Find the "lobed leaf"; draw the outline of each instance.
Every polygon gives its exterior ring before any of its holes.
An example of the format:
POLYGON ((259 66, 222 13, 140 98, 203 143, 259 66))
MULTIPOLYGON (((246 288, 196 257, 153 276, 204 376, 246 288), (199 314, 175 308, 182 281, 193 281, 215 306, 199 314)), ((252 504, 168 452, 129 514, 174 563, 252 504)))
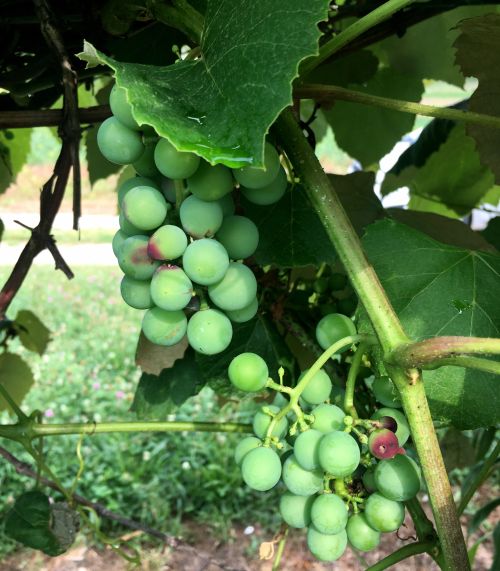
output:
POLYGON ((50 331, 32 311, 26 310, 19 310, 13 322, 13 326, 17 332, 19 338, 24 347, 30 351, 37 352, 40 356, 44 353, 50 340, 50 331))
MULTIPOLYGON (((20 405, 34 382, 33 374, 28 364, 19 356, 13 353, 5 352, 0 355, 0 382, 15 402, 16 404, 20 405)), ((0 410, 6 410, 13 412, 2 396, 0 396, 0 410)))

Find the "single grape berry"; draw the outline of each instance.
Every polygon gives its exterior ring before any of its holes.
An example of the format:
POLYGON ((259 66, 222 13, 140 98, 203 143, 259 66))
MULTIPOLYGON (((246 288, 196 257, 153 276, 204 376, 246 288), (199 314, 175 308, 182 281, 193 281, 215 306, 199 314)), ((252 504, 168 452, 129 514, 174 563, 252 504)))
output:
POLYGON ((236 447, 234 453, 234 458, 237 465, 240 466, 243 460, 247 453, 256 448, 262 445, 262 441, 254 436, 248 436, 241 440, 236 447))
POLYGON ((142 324, 142 329, 147 339, 153 343, 164 346, 171 346, 176 344, 184 337, 187 327, 187 320, 185 315, 181 310, 173 311, 167 311, 157 307, 154 307, 145 313, 142 324))
POLYGON ((210 202, 219 200, 224 196, 232 191, 233 187, 233 178, 230 169, 220 164, 213 166, 206 162, 202 161, 196 172, 188 178, 187 185, 190 192, 199 199, 210 202))
POLYGON ((264 169, 251 166, 247 166, 237 169, 233 169, 233 172, 236 179, 240 184, 246 187, 255 189, 264 187, 270 184, 277 176, 280 166, 280 161, 279 156, 274 146, 267 142, 266 141, 264 149, 264 169))
POLYGON ((365 503, 365 516, 368 524, 374 529, 381 532, 389 532, 396 531, 402 524, 404 520, 404 505, 399 502, 391 500, 379 493, 375 492, 369 496, 365 503))
POLYGON ((125 234, 122 230, 118 230, 115 234, 112 240, 112 246, 113 252, 116 257, 118 258, 121 247, 124 242, 129 236, 130 235, 125 234))
POLYGON ((304 496, 309 496, 317 493, 321 491, 323 487, 323 471, 319 469, 310 471, 303 468, 298 462, 294 455, 290 455, 283 464, 282 477, 284 483, 288 490, 294 494, 304 496))
POLYGON ((324 436, 320 443, 319 454, 320 464, 324 470, 336 478, 342 478, 351 475, 360 463, 360 449, 355 439, 350 435, 345 432, 335 431, 324 436))
POLYGON ((213 303, 221 309, 225 311, 232 311, 242 309, 250 304, 255 298, 257 291, 257 283, 254 275, 251 269, 241 263, 235 262, 231 262, 224 276, 219 282, 208 286, 208 294, 213 303))
POLYGON ((251 203, 262 206, 265 206, 277 203, 285 194, 288 184, 286 173, 282 166, 280 168, 276 177, 271 183, 263 187, 256 189, 248 188, 240 185, 240 190, 245 198, 251 203))
POLYGON ((397 438, 394 432, 393 432, 388 429, 377 429, 370 433, 368 440, 368 447, 371 454, 378 459, 389 459, 394 457, 398 453, 400 446, 397 438))
POLYGON ((144 151, 137 161, 134 162, 132 166, 139 176, 143 177, 160 177, 161 175, 155 164, 154 157, 155 143, 149 143, 145 145, 145 149, 144 151))
POLYGON ((358 513, 350 516, 347 523, 346 530, 349 543, 355 548, 361 551, 366 552, 371 550, 378 546, 380 542, 380 532, 372 528, 368 523, 366 517, 363 513, 358 513))
POLYGON ((163 309, 171 311, 183 309, 189 302, 192 296, 193 290, 192 282, 181 268, 173 265, 161 265, 153 275, 151 286, 151 292, 152 298, 155 304, 163 309))
POLYGON ((117 164, 131 164, 140 158, 145 148, 139 133, 127 127, 114 117, 110 117, 103 122, 99 128, 97 134, 97 142, 99 149, 105 158, 111 162, 117 164))
POLYGON ((189 343, 194 350, 200 353, 208 355, 213 355, 224 351, 229 345, 231 341, 233 333, 231 322, 222 312, 214 309, 204 309, 194 314, 189 320, 187 330, 187 335, 189 343))
POLYGON ((199 199, 195 196, 188 196, 182 203, 180 209, 180 219, 182 226, 187 233, 195 238, 211 237, 215 234, 222 224, 223 218, 222 208, 218 202, 209 202, 199 199))
POLYGON ((340 531, 339 533, 334 535, 321 533, 311 526, 308 530, 307 537, 307 545, 313 555, 318 559, 322 561, 329 562, 339 559, 343 554, 347 546, 347 535, 345 530, 340 531))
POLYGON ((324 433, 328 433, 336 430, 340 430, 344 428, 344 422, 345 414, 339 406, 324 403, 313 408, 310 414, 314 417, 314 420, 310 427, 324 433))
POLYGON ((401 408, 402 405, 399 394, 392 380, 387 376, 381 376, 375 378, 371 388, 377 401, 388 407, 401 408))
POLYGON ((368 468, 364 473, 362 477, 362 479, 363 485, 367 492, 371 493, 376 491, 377 490, 375 481, 374 470, 373 468, 368 468))
POLYGON ((311 509, 311 521, 317 531, 326 534, 336 534, 342 531, 346 526, 348 518, 348 510, 342 499, 335 494, 321 494, 314 502, 311 509))
POLYGON ((177 226, 173 225, 164 225, 157 229, 150 238, 148 244, 148 253, 151 258, 158 260, 165 260, 170 261, 179 258, 185 252, 188 242, 187 237, 183 230, 177 226))
POLYGON ((109 102, 112 114, 123 124, 130 129, 135 130, 139 130, 141 129, 139 125, 132 115, 132 109, 127 97, 127 93, 125 89, 115 84, 111 90, 109 97, 109 102))
POLYGON ((118 259, 118 263, 122 271, 129 277, 138 280, 150 280, 160 263, 150 258, 147 252, 148 236, 136 235, 128 238, 123 242, 119 251, 118 259))
POLYGON ((167 203, 161 192, 152 187, 142 186, 136 186, 128 191, 123 199, 122 204, 123 211, 128 221, 136 227, 142 230, 152 230, 158 228, 164 221, 170 206, 167 203))
POLYGON ((281 515, 286 524, 294 528, 303 528, 308 526, 311 521, 311 508, 316 496, 299 496, 287 491, 280 497, 279 510, 281 515))
POLYGON ((400 447, 404 446, 410 435, 410 431, 408 423, 403 413, 399 410, 392 408, 384 407, 375 412, 372 416, 372 419, 377 420, 381 423, 383 428, 388 428, 393 431, 395 431, 400 447))
POLYGON ((374 472, 376 485, 379 492, 389 499, 396 501, 406 501, 416 496, 420 489, 421 481, 420 467, 409 457, 405 455, 398 454, 393 458, 379 462, 376 467, 374 472))
POLYGON ((125 276, 121 279, 120 289, 123 300, 130 306, 136 309, 146 309, 150 308, 154 305, 151 297, 150 288, 150 280, 138 280, 125 276))
POLYGON ((324 434, 314 429, 308 429, 300 434, 296 439, 294 443, 294 453, 298 463, 306 470, 313 470, 320 467, 319 460, 319 444, 324 434))
POLYGON ((245 456, 241 465, 242 475, 245 482, 250 488, 260 491, 267 491, 274 487, 279 481, 281 474, 281 461, 277 453, 270 448, 262 446, 249 451, 245 456))
POLYGON ((158 186, 155 181, 150 178, 145 177, 141 176, 134 176, 122 182, 118 188, 118 204, 121 208, 121 206, 123 199, 128 192, 128 191, 137 186, 145 186, 154 188, 158 190, 158 186))
MULTIPOLYGON (((316 405, 322 403, 329 398, 332 387, 331 381, 327 373, 322 368, 314 374, 301 394, 302 399, 309 404, 316 405)), ((299 378, 299 382, 309 370, 309 368, 301 373, 299 378)))
MULTIPOLYGON (((253 424, 253 428, 254 432, 259 438, 264 439, 266 438, 269 427, 273 418, 281 410, 272 404, 267 406, 263 407, 254 415, 253 424)), ((288 428, 288 420, 283 416, 274 426, 271 436, 282 439, 285 435, 288 428)))
POLYGON ((188 178, 196 172, 200 164, 200 157, 190 152, 184 152, 178 151, 166 138, 161 138, 156 145, 154 152, 154 160, 157 168, 164 176, 175 180, 188 178))
MULTIPOLYGON (((316 329, 316 338, 319 344, 324 350, 347 336, 352 336, 356 334, 356 327, 350 318, 344 315, 336 313, 325 315, 318 323, 316 329)), ((342 353, 348 349, 350 345, 346 345, 337 352, 342 353)))
POLYGON ((267 382, 269 375, 267 364, 259 355, 249 352, 245 352, 235 357, 231 362, 228 369, 228 375, 230 380, 235 387, 241 390, 249 392, 255 392, 264 388, 267 382))
POLYGON ((214 239, 208 238, 204 238, 193 242, 187 246, 182 258, 183 269, 191 280, 196 283, 202 285, 211 285, 220 281, 225 275, 229 266, 229 259, 227 251, 221 243, 214 239))
POLYGON ((242 308, 238 310, 225 310, 226 315, 230 318, 230 320, 236 323, 243 323, 248 321, 252 319, 257 314, 258 308, 258 302, 257 298, 254 298, 249 305, 242 308))
POLYGON ((217 240, 225 247, 230 258, 234 260, 244 259, 252 255, 257 248, 259 240, 259 232, 254 222, 248 218, 242 216, 232 215, 224 218, 221 226, 216 235, 217 240))

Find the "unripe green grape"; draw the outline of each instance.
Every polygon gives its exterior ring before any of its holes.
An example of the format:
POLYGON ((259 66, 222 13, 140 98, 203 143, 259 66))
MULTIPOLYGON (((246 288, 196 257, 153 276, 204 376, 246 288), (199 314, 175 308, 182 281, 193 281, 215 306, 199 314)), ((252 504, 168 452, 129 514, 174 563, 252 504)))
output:
POLYGON ((153 187, 139 186, 131 189, 125 196, 122 202, 123 211, 128 221, 141 230, 152 230, 158 228, 164 221, 168 211, 169 206, 162 194, 153 187))
POLYGON ((380 532, 372 528, 368 523, 364 514, 363 513, 359 513, 350 516, 346 527, 347 537, 350 544, 357 549, 364 552, 368 552, 378 546, 380 542, 380 532))
POLYGON ((337 273, 333 273, 329 278, 328 283, 330 288, 334 291, 338 291, 342 290, 346 287, 348 282, 346 274, 337 273))
POLYGON ((123 181, 118 188, 118 204, 120 207, 124 197, 128 192, 130 190, 138 186, 146 186, 158 189, 158 185, 153 179, 145 177, 139 176, 134 176, 123 181))
POLYGON ((215 237, 223 244, 227 251, 230 258, 235 260, 244 259, 252 255, 257 248, 259 240, 259 232, 256 225, 250 219, 243 216, 234 215, 225 217, 219 230, 215 237))
POLYGON ((182 260, 183 269, 192 281, 201 285, 210 285, 219 282, 224 276, 229 266, 229 259, 227 251, 221 243, 214 239, 206 238, 195 241, 188 245, 183 255, 182 260))
POLYGON ((225 350, 229 345, 231 341, 233 332, 231 322, 222 312, 212 309, 207 309, 196 312, 190 319, 188 323, 187 335, 189 343, 194 350, 202 354, 211 355, 219 353, 225 350))
POLYGON ((154 160, 159 171, 165 176, 172 179, 184 179, 193 175, 199 167, 200 163, 200 157, 190 152, 186 152, 178 151, 166 138, 161 138, 156 145, 154 152, 154 160))
POLYGON ((201 200, 194 196, 188 196, 182 203, 180 209, 180 217, 181 223, 185 231, 190 235, 196 238, 210 237, 214 235, 221 226, 223 219, 222 209, 219 203, 201 200))
POLYGON ((119 215, 119 222, 120 230, 129 237, 139 235, 144 235, 145 233, 144 231, 136 227, 131 223, 127 219, 122 211, 119 215))
POLYGON ((326 404, 321 404, 312 409, 311 413, 314 417, 314 421, 311 425, 312 428, 322 433, 328 433, 337 430, 342 430, 344 427, 344 423, 345 413, 338 406, 324 403, 326 404))
POLYGON ((288 490, 294 494, 304 496, 309 496, 317 493, 321 491, 323 487, 323 471, 318 469, 310 471, 303 468, 298 462, 294 455, 290 455, 283 464, 282 477, 283 481, 288 490))
POLYGON ((237 169, 233 169, 234 176, 239 183, 245 187, 254 189, 264 187, 270 184, 277 176, 280 166, 280 161, 278 153, 274 147, 267 141, 264 148, 264 169, 251 166, 247 166, 237 169))
POLYGON ((261 440, 253 436, 248 436, 241 440, 237 445, 234 452, 234 458, 237 465, 240 466, 243 460, 247 453, 256 448, 260 447, 262 444, 261 440))
POLYGON ((319 452, 319 456, 320 464, 324 470, 336 478, 342 478, 352 474, 359 464, 360 460, 360 449, 355 439, 345 432, 335 431, 324 436, 320 443, 319 452))
POLYGON ((133 163, 133 167, 138 174, 142 177, 159 177, 160 173, 156 166, 154 159, 155 143, 150 143, 145 145, 145 149, 139 159, 133 163))
POLYGON ((119 121, 130 129, 137 131, 141 129, 139 125, 132 115, 132 109, 127 97, 127 93, 125 89, 115 84, 111 90, 109 97, 109 102, 112 113, 119 121))
POLYGON ((333 535, 327 534, 322 534, 313 527, 309 527, 307 535, 307 545, 313 555, 318 559, 322 561, 329 562, 339 559, 343 554, 347 546, 347 535, 345 530, 333 535))
POLYGON ((128 238, 124 241, 120 249, 118 257, 118 263, 123 272, 129 277, 139 280, 150 280, 160 263, 154 260, 148 256, 147 252, 148 236, 136 235, 128 238))
POLYGON ((188 178, 187 183, 188 188, 191 193, 198 198, 205 201, 216 201, 232 191, 233 187, 233 178, 230 169, 220 164, 213 166, 206 162, 202 161, 198 169, 193 175, 188 178))
POLYGON ((130 306, 136 309, 147 309, 152 307, 153 303, 150 292, 150 280, 138 280, 125 276, 121 279, 120 289, 123 300, 130 306))
POLYGON ((270 448, 261 446, 250 451, 244 457, 241 467, 242 475, 245 482, 250 488, 260 491, 267 491, 274 487, 279 481, 281 474, 281 461, 277 453, 270 448))
MULTIPOLYGON (((267 432, 274 416, 280 412, 279 408, 273 405, 270 405, 263 407, 254 415, 253 422, 253 430, 257 437, 261 438, 263 441, 267 436, 267 432), (262 409, 264 408, 273 414, 273 417, 262 409)), ((280 439, 284 437, 288 428, 288 422, 286 417, 282 417, 274 426, 271 436, 276 437, 280 439)))
POLYGON ((150 238, 148 245, 148 253, 153 259, 162 260, 173 260, 179 258, 183 254, 186 249, 188 242, 186 235, 182 229, 174 225, 167 225, 159 227, 150 238))
POLYGON ((371 388, 377 401, 387 407, 400 408, 402 406, 399 394, 392 380, 387 376, 381 376, 375 378, 371 388))
POLYGON ((179 310, 173 311, 167 311, 157 307, 154 307, 145 313, 142 324, 142 329, 147 339, 153 343, 164 346, 171 346, 177 344, 183 338, 186 333, 187 325, 187 319, 183 311, 179 310))
POLYGON ((121 247, 125 240, 129 237, 126 233, 121 230, 118 230, 115 234, 112 240, 112 246, 113 252, 116 257, 118 258, 121 247))
POLYGON ((161 265, 153 275, 151 286, 151 293, 154 303, 161 308, 170 311, 184 309, 191 299, 193 291, 193 287, 191 282, 188 277, 182 269, 173 265, 161 265))
POLYGON ((420 469, 416 463, 406 455, 398 454, 393 458, 380 461, 377 465, 374 473, 377 490, 387 498, 396 501, 406 501, 416 496, 420 489, 421 481, 420 469))
POLYGON ((266 206, 277 203, 285 194, 288 184, 286 173, 282 166, 280 168, 276 177, 276 178, 268 185, 258 189, 252 189, 244 186, 240 186, 240 190, 245 198, 251 203, 258 205, 266 206))
POLYGON ((136 161, 140 157, 144 150, 144 146, 140 134, 136 131, 134 131, 124 125, 114 117, 110 117, 103 122, 100 126, 97 133, 97 142, 99 149, 105 158, 111 162, 117 164, 130 164, 136 161))
POLYGON ((176 204, 176 192, 175 185, 174 181, 165 177, 161 177, 160 189, 167 201, 172 204, 176 204))
POLYGON ((367 492, 371 493, 377 491, 377 490, 374 473, 374 469, 370 468, 365 471, 362 477, 362 481, 365 488, 367 492))
POLYGON ((323 494, 316 498, 311 509, 311 520, 315 529, 321 533, 328 534, 336 534, 341 532, 346 526, 348 518, 348 510, 342 499, 335 494, 323 494))
MULTIPOLYGON (((325 350, 335 343, 348 336, 356 335, 356 327, 352 320, 344 315, 334 313, 325 316, 318 322, 316 329, 316 338, 320 346, 325 350)), ((347 350, 350 346, 345 346, 336 353, 341 353, 347 350)))
POLYGON ((377 420, 383 421, 384 416, 394 420, 396 424, 396 429, 395 433, 398 439, 399 443, 401 447, 406 443, 410 435, 410 431, 408 422, 406 418, 402 412, 396 409, 392 408, 385 407, 378 410, 372 415, 372 419, 377 420))
POLYGON ((323 433, 313 429, 308 429, 300 434, 296 439, 294 443, 294 454, 298 463, 306 470, 313 470, 319 468, 319 445, 320 441, 324 435, 323 433))
MULTIPOLYGON (((328 399, 332 388, 332 384, 330 379, 326 372, 322 369, 314 374, 301 394, 302 399, 308 403, 308 404, 315 405, 322 403, 328 399)), ((299 382, 309 370, 309 368, 301 373, 299 378, 299 382)))
POLYGON ((232 193, 228 193, 221 198, 216 201, 221 206, 223 213, 224 217, 228 216, 232 216, 235 212, 235 206, 233 198, 232 193))
POLYGON ((302 496, 296 495, 290 492, 286 492, 280 497, 279 510, 284 521, 291 527, 300 529, 309 526, 311 519, 311 507, 315 499, 315 495, 307 496, 302 496))
POLYGON ((257 354, 249 352, 244 352, 232 359, 228 369, 228 375, 231 382, 238 389, 249 392, 255 392, 265 388, 269 376, 269 372, 266 362, 257 354))
POLYGON ((246 322, 250 320, 257 314, 258 308, 258 301, 255 297, 248 306, 246 306, 239 310, 234 310, 232 311, 226 310, 226 314, 233 322, 238 323, 242 323, 246 322))
POLYGON ((365 503, 365 509, 364 513, 368 524, 374 529, 381 532, 389 532, 396 531, 403 524, 405 511, 402 503, 388 499, 377 491, 369 496, 365 503))
POLYGON ((253 272, 246 266, 240 263, 235 262, 231 262, 224 277, 218 282, 208 287, 208 294, 213 303, 225 311, 232 311, 241 309, 247 306, 252 302, 256 295, 257 289, 257 283, 253 272))

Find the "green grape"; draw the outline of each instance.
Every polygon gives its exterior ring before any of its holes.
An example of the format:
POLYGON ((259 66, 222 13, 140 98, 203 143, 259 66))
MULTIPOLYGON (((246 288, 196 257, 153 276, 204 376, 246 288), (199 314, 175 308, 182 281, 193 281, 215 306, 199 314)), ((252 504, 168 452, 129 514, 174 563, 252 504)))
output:
POLYGON ((313 527, 309 527, 307 535, 307 545, 313 555, 318 559, 322 561, 329 562, 339 559, 343 554, 347 546, 347 535, 345 530, 333 535, 329 534, 322 534, 313 527))
POLYGON ((127 93, 125 89, 115 84, 111 90, 109 97, 109 102, 112 113, 120 122, 130 129, 135 130, 139 130, 141 129, 139 125, 132 115, 132 109, 127 97, 127 93))
POLYGON ((348 316, 352 316, 356 309, 358 304, 358 300, 356 296, 351 296, 346 298, 338 300, 337 305, 339 313, 348 316))
POLYGON ((188 178, 187 183, 188 189, 193 195, 202 200, 207 201, 216 201, 232 191, 233 187, 233 178, 230 169, 220 164, 213 166, 206 162, 201 162, 199 168, 193 175, 188 178))
POLYGON ((374 529, 381 532, 389 532, 396 531, 402 524, 404 520, 405 511, 402 503, 388 499, 376 491, 368 497, 365 503, 365 515, 367 523, 374 529))
POLYGON ((180 220, 183 227, 187 233, 195 238, 211 237, 215 234, 222 224, 223 218, 222 207, 216 202, 208 202, 201 200, 194 196, 188 196, 182 203, 180 209, 180 220))
POLYGON ((286 524, 294 528, 303 528, 309 526, 311 519, 311 508, 316 496, 302 496, 296 495, 290 492, 286 492, 280 497, 279 510, 281 515, 286 524))
POLYGON ((239 310, 235 310, 231 311, 226 310, 226 314, 233 322, 238 323, 243 323, 248 321, 252 319, 256 315, 258 308, 258 301, 255 297, 248 306, 246 306, 239 310))
MULTIPOLYGON (((316 338, 320 346, 325 350, 333 344, 348 336, 356 335, 356 327, 352 320, 344 315, 336 313, 332 313, 322 318, 317 325, 316 330, 316 338)), ((347 350, 350 346, 345 346, 345 347, 336 353, 341 353, 347 350)))
POLYGON ((347 286, 348 282, 346 274, 337 273, 333 273, 330 277, 328 281, 329 287, 334 291, 338 291, 343 290, 347 286))
POLYGON ((342 408, 343 405, 345 400, 345 391, 346 390, 341 387, 333 385, 332 390, 330 396, 330 402, 338 407, 342 408))
MULTIPOLYGON (((316 405, 322 403, 329 398, 332 387, 332 384, 330 379, 326 372, 321 368, 309 381, 306 387, 301 394, 302 399, 309 404, 316 405)), ((309 368, 301 373, 299 378, 299 382, 309 370, 309 368)))
POLYGON ((133 167, 138 174, 142 177, 156 177, 160 176, 160 173, 156 166, 154 159, 155 143, 149 143, 145 145, 145 149, 143 153, 138 160, 133 163, 133 167))
POLYGON ((151 284, 151 293, 154 303, 161 308, 170 311, 184 309, 191 299, 193 291, 192 283, 188 277, 182 269, 173 265, 161 265, 153 276, 151 284))
POLYGON ((296 439, 294 443, 294 453, 297 461, 301 466, 303 468, 307 470, 314 470, 319 468, 319 444, 321 439, 324 435, 323 433, 313 429, 308 429, 300 434, 296 439))
POLYGON ((416 463, 406 455, 398 454, 394 457, 380 461, 377 465, 374 473, 377 490, 384 496, 389 499, 396 501, 406 501, 416 496, 420 489, 421 481, 420 469, 416 463))
POLYGON ((136 235, 128 238, 122 244, 118 257, 118 263, 121 269, 127 276, 137 280, 150 280, 160 263, 151 259, 147 253, 148 236, 136 235))
POLYGON ((224 276, 229 266, 229 258, 224 246, 214 239, 207 238, 194 241, 188 245, 183 255, 182 260, 183 269, 192 281, 201 285, 210 285, 219 282, 224 276))
POLYGON ((274 487, 279 481, 281 474, 281 462, 280 458, 276 452, 270 448, 261 446, 250 451, 246 454, 241 465, 242 475, 245 482, 250 488, 260 491, 267 491, 274 487))
POLYGON ((160 189, 161 191, 168 202, 174 204, 176 203, 176 192, 175 185, 174 181, 165 177, 161 177, 160 189))
POLYGON ((221 281, 208 287, 208 293, 210 298, 217 306, 223 310, 228 311, 240 310, 249 305, 255 298, 257 290, 257 283, 253 272, 246 266, 240 263, 235 262, 231 262, 226 273, 221 281))
POLYGON ((229 345, 231 341, 233 332, 231 322, 222 312, 212 309, 205 309, 194 314, 190 319, 188 325, 187 334, 189 343, 197 352, 208 355, 216 354, 225 350, 229 345))
POLYGON ((128 221, 123 212, 120 212, 119 217, 119 223, 120 229, 123 233, 129 237, 139 235, 144 235, 145 232, 136 227, 128 221))
POLYGON ((148 245, 148 253, 151 258, 159 260, 173 260, 180 257, 186 249, 188 242, 186 235, 182 229, 174 225, 166 225, 158 228, 150 238, 148 245))
POLYGON ((355 439, 350 435, 344 432, 336 431, 325 435, 320 443, 319 452, 319 456, 320 464, 324 470, 336 478, 342 478, 352 474, 359 464, 360 460, 360 449, 355 439))
POLYGON ((387 376, 381 376, 375 378, 371 388, 377 401, 388 407, 401 408, 402 405, 399 394, 392 380, 387 376))
POLYGON ((144 145, 141 137, 139 133, 130 129, 121 123, 114 117, 110 117, 103 122, 100 126, 97 133, 97 142, 99 149, 105 158, 111 162, 117 164, 130 164, 136 161, 141 156, 144 151, 144 145))
POLYGON ((235 206, 233 198, 232 193, 228 193, 221 198, 216 201, 221 206, 223 213, 224 217, 233 215, 235 212, 235 206))
POLYGON ((154 151, 154 160, 158 169, 164 176, 175 180, 188 178, 196 172, 200 164, 200 158, 195 153, 178 151, 167 139, 161 138, 157 144, 154 151))
POLYGON ((280 166, 280 161, 278 153, 274 147, 267 141, 264 148, 264 169, 251 166, 247 166, 237 169, 233 169, 234 175, 239 184, 252 189, 259 189, 268 185, 277 177, 280 166))
POLYGON ((157 183, 152 179, 145 177, 139 176, 135 176, 125 180, 125 181, 121 183, 118 189, 118 204, 120 207, 124 197, 128 191, 135 187, 140 186, 145 186, 154 188, 158 189, 157 183))
POLYGON ((302 496, 309 496, 317 493, 321 491, 323 487, 323 471, 318 469, 310 471, 301 467, 294 455, 290 455, 283 464, 282 478, 284 483, 288 490, 294 494, 302 496))
POLYGON ((254 436, 248 436, 239 442, 235 449, 234 454, 234 458, 237 465, 240 466, 243 460, 247 453, 256 448, 262 446, 262 441, 254 436))
POLYGON ((249 352, 244 352, 232 359, 228 369, 228 375, 231 382, 238 389, 249 392, 255 392, 259 391, 265 387, 269 376, 268 368, 266 362, 257 354, 249 352))
POLYGON ((183 311, 179 310, 173 311, 167 311, 157 307, 154 307, 145 313, 142 324, 142 329, 147 339, 153 343, 164 346, 171 346, 176 344, 184 337, 187 327, 187 319, 183 311))
MULTIPOLYGON (((268 430, 272 420, 272 416, 263 410, 264 408, 270 412, 275 416, 281 410, 272 404, 267 406, 263 407, 254 415, 253 422, 253 430, 257 437, 261 438, 263 440, 266 438, 268 430)), ((273 429, 271 436, 276 437, 280 439, 284 437, 288 428, 288 422, 285 416, 276 423, 273 429)))
POLYGON ((123 243, 129 236, 124 232, 122 230, 118 230, 115 234, 112 240, 112 246, 113 252, 116 257, 120 256, 119 255, 120 250, 123 243))
MULTIPOLYGON (((372 415, 372 419, 377 420, 383 420, 384 416, 394 420, 396 424, 396 429, 395 433, 398 439, 399 444, 402 448, 407 441, 410 435, 410 431, 407 419, 402 412, 394 408, 385 407, 378 410, 372 415)), ((386 427, 392 429, 391 425, 386 427)))
POLYGON ((311 425, 312 428, 321 432, 322 433, 328 433, 337 430, 342 430, 344 427, 344 422, 345 414, 339 406, 328 404, 321 404, 312 409, 311 413, 314 417, 314 421, 311 425))
POLYGON ((264 206, 270 205, 278 202, 285 194, 288 184, 286 173, 282 166, 280 168, 276 177, 270 184, 261 188, 257 189, 246 188, 245 186, 240 186, 240 190, 245 198, 251 203, 264 206))
POLYGON ((327 494, 323 494, 316 498, 311 509, 311 521, 317 531, 324 534, 336 534, 342 531, 346 526, 348 518, 348 510, 342 499, 336 494, 331 493, 327 494))
POLYGON ((123 211, 128 221, 141 230, 152 230, 158 228, 164 221, 170 206, 160 192, 153 187, 139 186, 131 189, 125 196, 122 202, 123 211))
POLYGON ((120 285, 120 289, 123 300, 130 306, 137 309, 146 309, 151 308, 153 304, 150 292, 150 281, 137 280, 124 275, 120 285))
POLYGON ((368 523, 364 514, 362 513, 350 515, 346 528, 347 537, 350 544, 355 548, 363 552, 367 552, 377 547, 380 542, 380 532, 372 528, 368 523))
POLYGON ((259 233, 256 225, 249 218, 234 215, 225 217, 216 237, 226 249, 230 258, 236 260, 247 258, 253 254, 257 248, 259 240, 259 233))
POLYGON ((362 477, 362 481, 365 488, 367 492, 371 493, 377 491, 376 483, 375 480, 374 469, 370 469, 372 468, 366 470, 362 477))

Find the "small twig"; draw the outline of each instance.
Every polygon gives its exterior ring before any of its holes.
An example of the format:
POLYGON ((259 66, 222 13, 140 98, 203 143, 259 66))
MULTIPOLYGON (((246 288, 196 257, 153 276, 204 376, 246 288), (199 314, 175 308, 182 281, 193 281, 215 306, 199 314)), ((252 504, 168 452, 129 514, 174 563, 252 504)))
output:
MULTIPOLYGON (((0 112, 0 129, 7 129, 24 128, 46 126, 56 126, 60 125, 63 118, 63 109, 44 109, 42 110, 1 111, 0 112)), ((88 124, 99 123, 111 116, 111 111, 109 105, 99 105, 86 108, 79 108, 78 115, 80 124, 88 124)))

